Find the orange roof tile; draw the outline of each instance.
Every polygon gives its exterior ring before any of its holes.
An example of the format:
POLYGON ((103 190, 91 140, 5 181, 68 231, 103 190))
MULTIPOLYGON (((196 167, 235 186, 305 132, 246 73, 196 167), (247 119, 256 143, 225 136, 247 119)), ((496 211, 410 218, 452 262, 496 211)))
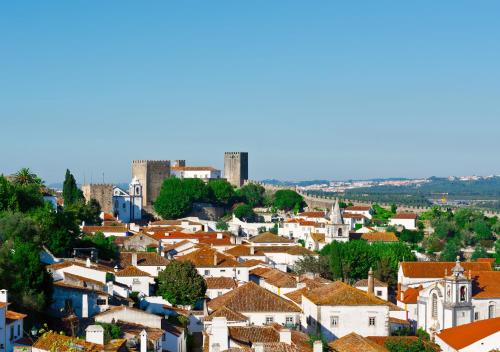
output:
MULTIPOLYGON (((404 276, 411 278, 444 278, 446 271, 451 274, 451 269, 455 266, 456 262, 402 262, 401 266, 404 276)), ((493 269, 489 263, 477 262, 462 262, 461 265, 466 271, 472 270, 473 271, 490 271, 493 269)))
MULTIPOLYGON (((358 287, 368 287, 368 279, 360 279, 362 280, 358 280, 353 286, 357 288, 358 287)), ((374 287, 388 287, 388 284, 381 281, 375 278, 374 279, 374 287)))
POLYGON ((500 317, 497 318, 480 320, 468 324, 460 325, 455 327, 442 330, 442 331, 436 335, 447 344, 455 349, 459 350, 500 331, 500 317))
POLYGON ((291 274, 272 268, 257 268, 250 271, 250 273, 263 279, 269 284, 276 287, 289 288, 293 288, 297 287, 297 277, 291 274), (267 270, 261 270, 263 269, 269 269, 267 270))
POLYGON ((299 213, 298 215, 303 217, 316 218, 324 218, 325 216, 325 212, 321 211, 307 211, 305 212, 299 213))
POLYGON ((206 277, 205 280, 207 285, 207 289, 231 289, 237 287, 237 281, 229 277, 206 277))
POLYGON ((340 338, 334 341, 329 343, 328 346, 335 351, 340 352, 388 352, 388 349, 372 341, 353 332, 340 338))
POLYGON ((363 233, 360 238, 369 242, 397 242, 398 240, 394 232, 370 232, 368 233, 363 233))
POLYGON ((371 209, 371 206, 363 206, 360 205, 356 206, 350 206, 345 209, 345 211, 367 211, 371 209))
POLYGON ((401 212, 403 213, 397 213, 394 217, 393 215, 392 219, 415 219, 417 218, 417 214, 409 212, 401 212))
POLYGON ((146 277, 151 276, 150 274, 141 270, 136 267, 131 265, 115 273, 115 276, 120 277, 146 277))
POLYGON ((255 243, 294 243, 294 241, 278 235, 274 234, 270 232, 264 232, 249 239, 250 242, 255 243))
POLYGON ((209 314, 209 316, 205 318, 205 321, 212 321, 213 318, 218 317, 224 317, 229 321, 247 321, 248 317, 240 313, 234 311, 224 306, 220 308, 209 314))
POLYGON ((184 255, 176 257, 176 260, 184 261, 187 260, 191 261, 196 267, 233 267, 244 266, 243 262, 238 262, 235 258, 229 255, 219 252, 213 248, 207 247, 202 247, 199 249, 184 255))
MULTIPOLYGON (((137 256, 137 266, 166 266, 170 261, 167 259, 154 252, 134 252, 137 256)), ((120 252, 120 267, 126 267, 132 265, 132 252, 120 252)))
POLYGON ((326 285, 320 287, 303 293, 304 297, 305 297, 317 305, 388 305, 387 302, 365 292, 355 288, 341 281, 335 281, 334 283, 326 285))
POLYGON ((401 297, 401 291, 398 292, 397 296, 397 300, 407 304, 416 304, 418 299, 419 293, 423 288, 424 287, 420 286, 417 288, 413 288, 411 287, 402 292, 403 293, 403 297, 401 297))
POLYGON ((472 295, 474 299, 500 298, 500 271, 479 271, 475 272, 471 272, 471 277, 473 281, 472 295))

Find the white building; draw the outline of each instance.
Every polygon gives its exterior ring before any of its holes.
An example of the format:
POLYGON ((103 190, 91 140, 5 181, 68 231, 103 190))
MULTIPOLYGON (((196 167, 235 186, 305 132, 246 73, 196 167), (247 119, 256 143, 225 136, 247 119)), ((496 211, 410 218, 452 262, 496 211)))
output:
POLYGON ((24 319, 27 315, 13 311, 8 309, 8 291, 3 288, 0 292, 0 352, 12 352, 14 348, 15 342, 23 337, 24 333, 23 327, 24 319))
POLYGON ((232 278, 226 277, 206 277, 205 280, 207 287, 206 296, 211 299, 221 296, 234 289, 238 286, 238 282, 232 278))
POLYGON ((122 223, 129 223, 141 220, 142 218, 142 186, 137 178, 135 176, 130 183, 128 192, 118 187, 113 187, 113 215, 119 219, 122 223))
POLYGON ((122 284, 128 286, 130 292, 138 292, 144 296, 148 296, 151 294, 152 288, 155 284, 155 280, 150 274, 146 272, 141 270, 134 266, 130 266, 115 272, 115 281, 122 284))
POLYGON ((500 349, 500 317, 486 320, 483 320, 446 329, 442 331, 435 336, 435 343, 441 347, 442 352, 488 352, 500 349))
POLYGON ((408 212, 403 212, 405 213, 398 213, 393 217, 389 219, 389 225, 396 226, 402 226, 406 229, 411 230, 416 230, 417 228, 417 214, 408 212))
POLYGON ((216 169, 212 167, 204 166, 196 167, 198 166, 171 166, 171 175, 180 178, 199 178, 203 180, 217 179, 221 178, 221 171, 216 169))
POLYGON ((329 341, 337 339, 346 335, 352 332, 365 336, 389 336, 389 305, 385 302, 379 299, 374 296, 352 287, 340 281, 334 283, 311 290, 303 292, 302 297, 302 310, 305 318, 302 323, 304 329, 310 334, 320 333, 329 341))
POLYGON ((358 214, 362 215, 371 220, 372 218, 373 213, 373 209, 369 206, 363 206, 359 205, 357 206, 351 206, 347 207, 344 211, 344 214, 358 214))

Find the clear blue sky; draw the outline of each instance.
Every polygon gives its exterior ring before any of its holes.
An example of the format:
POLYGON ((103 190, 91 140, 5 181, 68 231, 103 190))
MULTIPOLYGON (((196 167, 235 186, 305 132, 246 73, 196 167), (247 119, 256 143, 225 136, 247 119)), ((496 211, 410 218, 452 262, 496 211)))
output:
POLYGON ((0 172, 10 173, 26 165, 49 182, 62 180, 66 167, 72 170, 80 183, 84 175, 99 180, 103 171, 107 181, 129 181, 131 159, 187 159, 190 164, 223 167, 223 151, 249 151, 251 178, 309 179, 318 178, 332 179, 500 173, 500 1, 276 1, 272 0, 252 1, 63 1, 2 1, 0 8, 0 172))

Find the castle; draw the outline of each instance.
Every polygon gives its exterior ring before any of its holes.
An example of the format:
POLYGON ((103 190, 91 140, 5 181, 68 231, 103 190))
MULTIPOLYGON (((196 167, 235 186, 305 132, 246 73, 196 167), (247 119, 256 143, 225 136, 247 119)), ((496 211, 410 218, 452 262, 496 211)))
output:
POLYGON ((224 176, 229 183, 236 187, 241 187, 248 178, 248 152, 225 152, 224 159, 224 176))

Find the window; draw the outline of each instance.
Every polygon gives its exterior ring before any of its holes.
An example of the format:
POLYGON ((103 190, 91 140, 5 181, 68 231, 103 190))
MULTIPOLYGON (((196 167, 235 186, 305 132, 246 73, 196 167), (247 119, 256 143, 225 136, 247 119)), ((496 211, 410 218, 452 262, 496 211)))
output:
POLYGON ((265 319, 265 324, 268 325, 272 324, 274 322, 274 318, 271 316, 267 316, 265 319))
POLYGON ((377 290, 376 293, 376 295, 380 297, 381 295, 382 297, 382 291, 381 290, 377 290))
POLYGON ((12 341, 14 338, 14 327, 15 326, 11 325, 10 332, 10 340, 12 341))
POLYGON ((207 276, 210 274, 210 270, 204 270, 204 275, 207 276))
POLYGON ((466 301, 467 290, 465 286, 461 286, 460 291, 460 301, 466 301))
POLYGON ((223 273, 225 272, 225 269, 221 269, 220 272, 223 273))
POLYGON ((122 205, 123 210, 124 209, 126 208, 126 204, 124 202, 122 205))
POLYGON ((17 325, 17 336, 20 337, 21 335, 21 326, 19 325, 17 325))
POLYGON ((488 307, 488 318, 490 319, 495 317, 495 306, 494 304, 490 304, 488 307))
POLYGON ((222 291, 218 291, 217 294, 219 296, 221 296, 223 294, 222 291))
POLYGON ((106 299, 97 299, 97 305, 100 306, 105 305, 107 304, 106 299))
POLYGON ((342 235, 342 230, 340 227, 338 230, 338 236, 341 237, 342 235))
POLYGON ((479 312, 475 312, 474 315, 474 320, 479 320, 479 312))
POLYGON ((438 294, 434 293, 432 295, 432 318, 437 319, 438 314, 437 299, 437 295, 438 294))
POLYGON ((293 316, 287 316, 285 319, 286 326, 287 325, 293 325, 293 316))
POLYGON ((339 318, 338 316, 331 316, 330 320, 331 326, 332 327, 336 327, 338 326, 339 318))
POLYGON ((375 326, 376 324, 376 317, 369 317, 369 326, 375 326))

